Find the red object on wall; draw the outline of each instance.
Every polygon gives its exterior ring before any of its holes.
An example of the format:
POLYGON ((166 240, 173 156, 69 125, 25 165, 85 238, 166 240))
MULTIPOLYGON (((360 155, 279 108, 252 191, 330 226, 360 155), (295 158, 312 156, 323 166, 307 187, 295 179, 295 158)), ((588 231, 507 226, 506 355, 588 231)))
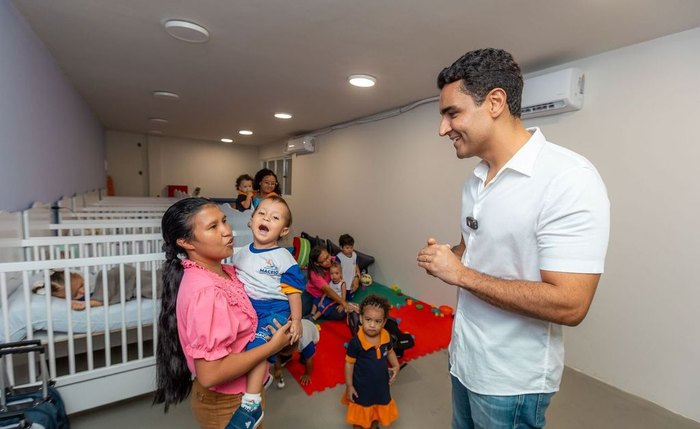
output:
POLYGON ((115 192, 114 185, 112 177, 109 174, 106 179, 106 188, 107 196, 115 196, 115 192))
POLYGON ((185 193, 188 193, 188 186, 186 185, 168 185, 167 188, 167 196, 170 197, 174 197, 175 195, 175 191, 177 190, 181 191, 185 193))

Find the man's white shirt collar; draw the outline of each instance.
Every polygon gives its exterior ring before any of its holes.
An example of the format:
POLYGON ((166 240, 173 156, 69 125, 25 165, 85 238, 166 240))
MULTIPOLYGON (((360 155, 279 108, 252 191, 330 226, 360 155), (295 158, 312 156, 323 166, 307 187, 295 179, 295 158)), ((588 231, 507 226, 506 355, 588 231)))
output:
MULTIPOLYGON (((546 142, 546 139, 538 127, 535 127, 526 129, 532 134, 528 140, 513 156, 502 168, 497 175, 506 169, 510 169, 519 172, 524 175, 531 176, 537 158, 542 148, 546 142)), ((489 166, 483 159, 474 169, 474 175, 483 181, 486 179, 489 166)))

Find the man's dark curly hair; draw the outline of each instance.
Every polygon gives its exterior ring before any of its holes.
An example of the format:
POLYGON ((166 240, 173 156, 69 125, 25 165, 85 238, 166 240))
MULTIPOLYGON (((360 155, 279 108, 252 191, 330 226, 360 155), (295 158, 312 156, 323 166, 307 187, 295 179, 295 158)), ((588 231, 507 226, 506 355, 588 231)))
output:
POLYGON ((487 48, 468 52, 451 65, 440 72, 437 79, 438 88, 442 89, 445 85, 461 80, 461 91, 472 97, 477 105, 481 105, 488 93, 495 88, 500 88, 504 90, 507 96, 508 107, 511 114, 516 117, 521 117, 521 98, 523 86, 523 80, 521 70, 510 53, 501 49, 487 48))

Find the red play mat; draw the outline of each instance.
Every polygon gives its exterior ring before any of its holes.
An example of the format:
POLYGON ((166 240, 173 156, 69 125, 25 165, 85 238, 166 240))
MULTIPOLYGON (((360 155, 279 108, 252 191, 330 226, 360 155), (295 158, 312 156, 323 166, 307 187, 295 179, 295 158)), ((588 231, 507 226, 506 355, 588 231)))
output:
MULTIPOLYGON (((413 305, 404 305, 397 309, 393 307, 389 315, 399 320, 400 329, 413 335, 415 340, 415 346, 405 352, 399 362, 407 362, 411 360, 442 349, 448 346, 450 340, 453 317, 447 316, 439 317, 439 311, 433 311, 430 305, 413 299, 413 305), (416 306, 423 306, 419 310, 416 306)), ((307 386, 301 386, 308 395, 344 383, 344 369, 345 345, 350 339, 350 332, 344 321, 325 321, 320 324, 320 338, 314 358, 314 364, 311 383, 307 386)), ((304 366, 298 362, 298 354, 287 365, 288 370, 298 382, 304 371, 304 366)))

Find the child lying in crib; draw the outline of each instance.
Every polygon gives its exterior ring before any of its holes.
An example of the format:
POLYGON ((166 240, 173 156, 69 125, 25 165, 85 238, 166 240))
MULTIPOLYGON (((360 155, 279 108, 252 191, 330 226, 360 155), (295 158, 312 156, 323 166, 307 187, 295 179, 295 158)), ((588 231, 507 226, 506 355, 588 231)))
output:
MULTIPOLYGON (((70 272, 71 306, 73 310, 80 311, 85 310, 85 284, 82 274, 75 272, 70 272)), ((107 300, 109 305, 120 303, 120 274, 119 267, 114 267, 107 271, 107 300)), ((50 277, 50 288, 52 297, 67 298, 65 275, 65 271, 54 271, 50 277)), ((124 269, 125 300, 130 300, 136 297, 136 269, 125 264, 124 269)), ((104 305, 102 271, 98 271, 93 282, 94 290, 90 297, 90 305, 94 307, 104 305)), ((141 296, 148 299, 152 299, 152 280, 151 271, 145 269, 141 274, 141 296)), ((161 270, 156 270, 156 289, 157 297, 160 298, 162 294, 161 270)), ((43 280, 35 283, 32 292, 42 294, 45 290, 43 280)))
MULTIPOLYGON (((81 311, 85 309, 85 296, 84 279, 80 273, 70 273, 71 304, 72 310, 81 311)), ((50 287, 51 295, 56 297, 63 298, 67 298, 65 276, 65 271, 54 271, 50 277, 50 287)), ((45 293, 44 284, 42 280, 34 284, 32 291, 35 293, 41 294, 45 293)), ((99 306, 103 305, 102 301, 91 300, 91 306, 99 306)))

